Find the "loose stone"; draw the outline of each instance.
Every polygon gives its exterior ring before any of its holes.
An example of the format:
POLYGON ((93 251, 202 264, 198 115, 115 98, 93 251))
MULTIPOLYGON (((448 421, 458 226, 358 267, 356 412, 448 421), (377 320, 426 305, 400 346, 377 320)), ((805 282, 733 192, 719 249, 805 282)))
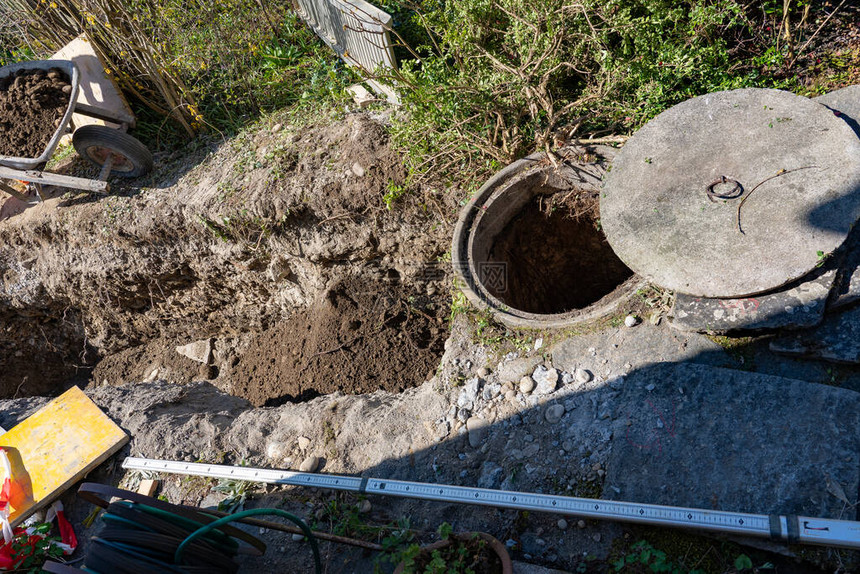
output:
POLYGON ((577 368, 575 372, 575 377, 577 382, 581 384, 587 383, 592 380, 593 376, 591 372, 585 369, 581 368, 577 368))
POLYGON ((632 315, 628 315, 625 319, 625 325, 628 327, 633 327, 640 323, 640 319, 636 316, 632 315))
POLYGON ((527 394, 533 391, 535 387, 535 381, 531 376, 525 375, 520 381, 519 389, 523 394, 527 394))
POLYGON ((313 456, 309 456, 303 460, 299 467, 299 471, 303 472, 307 472, 311 473, 316 471, 318 467, 320 462, 319 457, 313 456))
POLYGON ((489 461, 485 461, 482 465, 480 478, 478 478, 477 485, 480 488, 498 488, 501 483, 501 479, 503 472, 503 468, 495 462, 489 461))
POLYGON ((608 386, 614 390, 620 390, 623 386, 625 379, 624 375, 611 378, 608 382, 608 386))
POLYGON ((274 460, 282 460, 287 456, 288 452, 288 447, 286 443, 279 441, 275 441, 270 443, 267 447, 267 458, 274 460))
POLYGON ((476 417, 472 417, 467 420, 466 425, 468 432, 468 438, 470 446, 474 448, 481 448, 487 437, 487 430, 488 422, 484 419, 476 417))
POLYGON ((482 393, 482 398, 485 400, 489 400, 493 399, 499 395, 501 391, 501 386, 497 383, 491 383, 484 386, 482 393))
POLYGON ((562 518, 558 520, 557 525, 559 529, 563 531, 567 529, 568 528, 568 524, 566 520, 562 518))
POLYGON ((458 398, 457 403, 457 407, 468 409, 470 410, 474 408, 474 403, 477 398, 480 381, 476 376, 467 380, 458 398))
POLYGON ((553 368, 548 369, 543 366, 538 366, 533 373, 532 378, 536 383, 536 394, 541 395, 549 394, 555 391, 559 378, 559 374, 557 370, 553 368))
POLYGON ((546 409, 545 416, 546 421, 551 424, 555 424, 559 422, 564 414, 565 410, 563 405, 555 404, 550 406, 546 409))
POLYGON ((458 410, 457 414, 457 418, 461 423, 465 423, 469 418, 472 412, 468 409, 462 408, 458 410))

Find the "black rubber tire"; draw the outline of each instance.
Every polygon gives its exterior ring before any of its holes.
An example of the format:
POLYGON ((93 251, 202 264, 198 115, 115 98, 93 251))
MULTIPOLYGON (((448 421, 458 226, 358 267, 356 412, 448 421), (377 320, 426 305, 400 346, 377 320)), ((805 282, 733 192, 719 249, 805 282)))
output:
POLYGON ((76 130, 73 134, 73 144, 78 154, 85 158, 98 167, 102 167, 104 159, 99 157, 105 150, 122 157, 123 161, 117 164, 111 172, 112 175, 130 178, 138 177, 149 173, 153 167, 153 158, 151 153, 140 141, 126 133, 106 126, 96 125, 87 125, 76 130))

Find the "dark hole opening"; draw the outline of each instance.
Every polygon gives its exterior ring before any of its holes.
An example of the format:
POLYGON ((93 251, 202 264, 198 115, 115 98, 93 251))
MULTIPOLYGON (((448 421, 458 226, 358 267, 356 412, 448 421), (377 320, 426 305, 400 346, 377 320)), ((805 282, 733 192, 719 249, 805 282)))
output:
MULTIPOLYGON (((489 291, 505 304, 522 311, 539 314, 554 314, 585 308, 611 293, 634 273, 616 256, 599 227, 596 194, 568 192, 548 196, 538 195, 515 216, 495 239, 489 255, 489 268, 498 263, 504 263, 504 280, 482 281, 489 291)), ((503 266, 496 266, 497 274, 503 266)))

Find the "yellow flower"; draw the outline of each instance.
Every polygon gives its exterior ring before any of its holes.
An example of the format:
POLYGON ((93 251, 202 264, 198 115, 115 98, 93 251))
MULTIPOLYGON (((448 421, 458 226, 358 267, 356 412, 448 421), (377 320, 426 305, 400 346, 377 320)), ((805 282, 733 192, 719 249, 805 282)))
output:
POLYGON ((51 2, 49 6, 54 9, 57 9, 58 7, 59 6, 55 3, 57 2, 51 2))

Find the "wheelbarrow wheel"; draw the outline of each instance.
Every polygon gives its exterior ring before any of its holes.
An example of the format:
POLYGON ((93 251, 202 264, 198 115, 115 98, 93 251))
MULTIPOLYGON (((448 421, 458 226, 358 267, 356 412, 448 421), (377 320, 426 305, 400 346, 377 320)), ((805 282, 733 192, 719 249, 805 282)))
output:
POLYGON ((111 174, 129 178, 137 177, 147 174, 153 168, 153 161, 152 154, 140 141, 126 133, 106 126, 94 125, 87 125, 76 130, 73 134, 73 145, 77 152, 92 163, 99 167, 103 167, 109 156, 112 160, 111 174))

